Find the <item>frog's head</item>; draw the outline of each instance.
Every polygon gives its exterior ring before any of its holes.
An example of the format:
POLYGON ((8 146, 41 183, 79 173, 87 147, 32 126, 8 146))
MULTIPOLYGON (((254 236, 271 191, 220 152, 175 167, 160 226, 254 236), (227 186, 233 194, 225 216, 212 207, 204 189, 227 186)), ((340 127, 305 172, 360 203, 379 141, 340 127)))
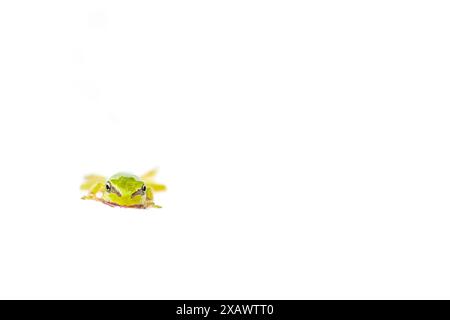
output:
POLYGON ((137 206, 144 205, 146 200, 146 186, 144 182, 137 176, 125 173, 119 173, 114 175, 107 180, 105 186, 105 190, 103 193, 103 200, 109 203, 114 204, 121 206, 137 206))

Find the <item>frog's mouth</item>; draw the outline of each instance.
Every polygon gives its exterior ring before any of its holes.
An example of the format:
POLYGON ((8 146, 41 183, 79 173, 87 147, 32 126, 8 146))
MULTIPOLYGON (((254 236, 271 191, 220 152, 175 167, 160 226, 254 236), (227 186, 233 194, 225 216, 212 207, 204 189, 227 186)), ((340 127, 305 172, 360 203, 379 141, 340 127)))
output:
POLYGON ((145 209, 144 205, 139 204, 137 205, 133 205, 125 206, 110 202, 104 201, 106 200, 101 199, 100 201, 109 206, 114 207, 128 208, 145 209))
POLYGON ((109 202, 101 198, 94 198, 96 199, 92 199, 103 203, 111 207, 131 208, 140 209, 145 209, 145 206, 141 204, 131 205, 127 206, 123 206, 115 203, 109 202))
POLYGON ((81 198, 87 200, 92 200, 101 202, 111 207, 131 208, 138 209, 146 209, 152 207, 159 208, 161 207, 156 205, 152 202, 151 204, 136 204, 124 205, 120 205, 116 203, 110 202, 106 200, 105 201, 102 197, 94 196, 96 197, 89 196, 85 196, 81 198))

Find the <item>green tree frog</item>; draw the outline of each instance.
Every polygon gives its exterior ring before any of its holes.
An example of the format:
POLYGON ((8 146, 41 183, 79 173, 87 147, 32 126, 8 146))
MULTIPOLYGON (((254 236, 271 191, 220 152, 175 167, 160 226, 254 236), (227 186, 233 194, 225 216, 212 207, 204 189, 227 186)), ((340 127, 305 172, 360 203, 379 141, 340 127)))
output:
POLYGON ((118 173, 112 176, 108 179, 102 176, 96 175, 89 175, 85 176, 85 180, 81 186, 80 189, 88 192, 82 199, 99 201, 110 206, 115 206, 133 208, 139 208, 144 209, 153 207, 160 208, 154 201, 153 192, 166 191, 166 186, 154 182, 154 177, 157 172, 156 168, 139 177, 135 175, 127 173, 118 173))

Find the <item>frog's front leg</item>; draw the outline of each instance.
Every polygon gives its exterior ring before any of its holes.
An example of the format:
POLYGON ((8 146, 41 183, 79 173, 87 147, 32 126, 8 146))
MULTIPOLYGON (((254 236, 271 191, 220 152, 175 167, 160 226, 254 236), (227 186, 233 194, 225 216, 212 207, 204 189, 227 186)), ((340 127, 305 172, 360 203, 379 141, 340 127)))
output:
POLYGON ((102 176, 98 175, 87 175, 86 177, 85 175, 85 180, 81 186, 80 187, 81 190, 87 190, 87 194, 81 199, 99 200, 99 198, 97 198, 97 193, 102 192, 104 191, 104 187, 106 179, 102 176))
POLYGON ((105 188, 105 183, 103 182, 97 182, 94 184, 92 184, 86 195, 82 197, 82 199, 89 200, 101 200, 101 198, 97 197, 97 195, 100 191, 101 192, 103 193, 105 188))
POLYGON ((144 207, 145 209, 150 208, 162 208, 161 206, 157 205, 151 200, 146 200, 144 207))
POLYGON ((153 200, 154 200, 152 188, 151 187, 147 187, 146 195, 145 208, 161 208, 161 206, 155 204, 153 200))

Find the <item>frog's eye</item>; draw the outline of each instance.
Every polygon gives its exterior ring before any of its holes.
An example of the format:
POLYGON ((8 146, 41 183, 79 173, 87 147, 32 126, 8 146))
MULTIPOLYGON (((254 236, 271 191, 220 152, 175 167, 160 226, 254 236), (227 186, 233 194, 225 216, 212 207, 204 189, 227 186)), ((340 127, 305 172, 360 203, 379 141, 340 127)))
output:
POLYGON ((146 192, 147 188, 145 184, 144 184, 141 189, 143 192, 146 192))
POLYGON ((111 185, 109 181, 107 182, 105 187, 107 192, 111 192, 111 185))

